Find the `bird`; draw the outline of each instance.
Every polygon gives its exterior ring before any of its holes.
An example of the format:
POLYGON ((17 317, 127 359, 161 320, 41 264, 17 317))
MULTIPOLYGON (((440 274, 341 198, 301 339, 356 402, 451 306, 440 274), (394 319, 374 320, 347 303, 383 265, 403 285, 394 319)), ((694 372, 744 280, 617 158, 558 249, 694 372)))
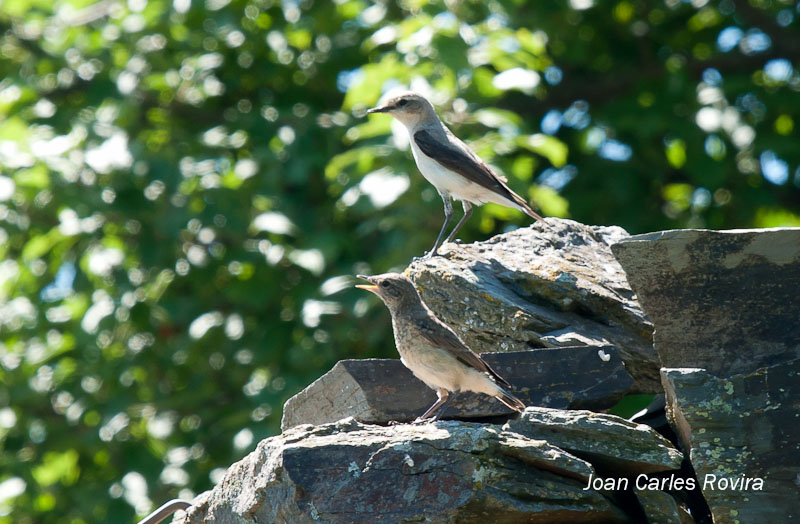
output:
POLYGON ((445 220, 433 247, 423 258, 435 256, 443 243, 442 239, 453 216, 452 198, 462 201, 464 215, 444 241, 450 242, 472 214, 472 204, 480 205, 491 202, 518 209, 536 220, 544 223, 544 219, 532 209, 526 201, 508 187, 506 177, 496 173, 468 146, 453 134, 439 119, 431 103, 423 96, 414 92, 405 92, 391 98, 383 105, 367 110, 367 114, 386 113, 395 118, 404 125, 409 134, 413 157, 420 172, 436 189, 444 203, 445 220))
POLYGON ((402 362, 416 377, 437 393, 437 401, 416 421, 423 421, 430 418, 436 419, 444 410, 449 401, 460 391, 472 391, 493 396, 510 409, 520 413, 526 408, 525 404, 509 392, 511 385, 496 372, 476 353, 469 348, 450 327, 437 318, 422 300, 413 283, 404 275, 397 273, 387 273, 373 276, 357 275, 371 284, 360 284, 355 287, 374 293, 383 301, 390 311, 396 346, 402 362))

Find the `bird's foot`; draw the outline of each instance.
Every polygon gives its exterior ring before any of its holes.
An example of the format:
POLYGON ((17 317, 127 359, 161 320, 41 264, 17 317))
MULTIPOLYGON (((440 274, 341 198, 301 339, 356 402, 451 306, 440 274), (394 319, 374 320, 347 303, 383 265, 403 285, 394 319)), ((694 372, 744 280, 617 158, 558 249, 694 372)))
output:
POLYGON ((416 425, 425 424, 431 421, 432 420, 428 418, 424 418, 420 416, 421 417, 418 417, 411 423, 416 425))

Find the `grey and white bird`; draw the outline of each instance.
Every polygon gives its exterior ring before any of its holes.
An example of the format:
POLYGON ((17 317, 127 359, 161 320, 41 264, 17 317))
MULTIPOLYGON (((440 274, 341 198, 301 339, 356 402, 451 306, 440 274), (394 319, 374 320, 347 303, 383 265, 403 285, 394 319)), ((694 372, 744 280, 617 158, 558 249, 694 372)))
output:
POLYGON ((525 404, 509 392, 511 385, 494 371, 480 356, 467 347, 451 328, 438 319, 422 300, 412 282, 402 275, 395 272, 372 276, 357 275, 371 284, 355 286, 374 293, 383 301, 390 311, 396 346, 402 362, 417 378, 436 391, 438 399, 418 420, 434 417, 443 411, 453 392, 472 391, 492 396, 514 411, 520 412, 525 409, 525 404))
POLYGON ((537 220, 543 221, 542 217, 535 212, 524 199, 509 188, 505 177, 496 173, 442 123, 430 102, 418 93, 407 92, 391 98, 381 106, 370 109, 366 113, 388 113, 404 125, 409 134, 413 157, 421 173, 436 189, 444 203, 445 220, 433 248, 425 257, 436 255, 453 214, 451 198, 461 200, 465 214, 443 242, 450 242, 472 213, 472 204, 480 205, 491 202, 518 209, 537 220))

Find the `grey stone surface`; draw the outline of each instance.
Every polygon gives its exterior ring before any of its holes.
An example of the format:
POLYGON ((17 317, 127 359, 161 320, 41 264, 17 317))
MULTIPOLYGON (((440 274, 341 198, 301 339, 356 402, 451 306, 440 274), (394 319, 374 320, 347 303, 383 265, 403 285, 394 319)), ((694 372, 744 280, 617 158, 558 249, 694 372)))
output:
POLYGON ((667 396, 667 415, 692 463, 715 523, 784 522, 800 517, 796 502, 800 487, 800 380, 800 330, 796 327, 800 305, 800 228, 719 231, 691 230, 666 231, 622 239, 612 247, 640 301, 655 326, 654 344, 663 365, 662 376, 667 396))
POLYGON ((456 523, 625 523, 631 520, 603 494, 584 489, 588 475, 594 471, 588 463, 543 441, 531 439, 493 425, 448 421, 387 427, 361 424, 350 418, 337 423, 320 426, 301 425, 261 442, 255 451, 229 468, 221 482, 210 493, 202 495, 180 522, 184 524, 215 523, 386 523, 417 522, 456 523))
POLYGON ((472 244, 445 244, 436 258, 414 260, 405 272, 416 284, 423 299, 439 318, 454 328, 472 349, 480 353, 516 351, 533 348, 549 348, 582 345, 612 345, 617 348, 639 392, 661 392, 657 358, 652 346, 652 326, 639 306, 620 266, 608 246, 629 236, 619 227, 586 226, 573 221, 550 217, 546 226, 539 223, 472 244))
MULTIPOLYGON (((502 428, 535 439, 542 439, 590 462, 606 471, 620 476, 679 469, 683 456, 670 442, 648 426, 635 423, 617 416, 581 410, 569 411, 530 407, 518 418, 509 420, 502 428)), ((605 477, 611 476, 606 472, 605 477)))
POLYGON ((694 520, 688 512, 680 506, 674 498, 668 493, 660 490, 634 489, 636 496, 648 520, 648 524, 694 524, 694 520))
POLYGON ((664 367, 691 367, 704 368, 719 376, 748 371, 786 359, 800 357, 800 336, 796 323, 800 306, 800 228, 718 231, 698 230, 674 230, 634 236, 618 240, 611 248, 624 269, 637 297, 655 326, 654 345, 664 367))
MULTIPOLYGON (((389 359, 340 360, 330 371, 286 402, 282 420, 282 430, 301 424, 324 424, 351 416, 360 422, 381 424, 415 420, 436 400, 435 393, 412 375, 399 360, 389 359)), ((513 392, 529 405, 563 408, 581 408, 604 409, 612 406, 633 386, 633 380, 627 372, 616 350, 612 347, 576 347, 484 354, 483 358, 502 376, 514 386, 513 392)), ((474 418, 511 414, 510 410, 494 398, 464 391, 454 398, 442 418, 474 418)))
MULTIPOLYGON (((594 359, 600 345, 616 345, 610 364, 623 360, 639 391, 666 390, 668 417, 690 458, 716 524, 800 521, 796 500, 800 487, 800 336, 797 327, 800 296, 800 229, 729 231, 669 231, 627 238, 620 228, 596 228, 550 218, 546 229, 536 225, 471 245, 445 244, 441 257, 413 262, 407 270, 429 306, 478 352, 504 352, 488 356, 501 374, 546 375, 539 391, 534 384, 526 394, 554 393, 545 402, 576 401, 564 393, 562 372, 501 362, 523 348, 561 348, 540 354, 537 362, 572 363, 557 352, 594 359), (655 339, 658 356, 669 367, 660 373, 649 339, 652 327, 609 252, 609 243, 624 266, 633 287, 656 327, 655 339)), ((350 419, 318 426, 298 425, 260 443, 255 452, 231 467, 216 488, 197 497, 182 523, 371 522, 639 522, 642 511, 651 522, 691 524, 693 519, 666 491, 613 493, 585 490, 587 476, 668 475, 680 466, 682 454, 649 427, 604 414, 533 407, 502 425, 454 421, 374 427, 350 419)), ((329 417, 351 414, 384 422, 397 404, 418 403, 422 412, 434 397, 415 396, 413 382, 390 382, 405 369, 396 361, 379 361, 380 373, 368 373, 370 361, 338 364, 326 382, 316 383, 295 399, 292 425, 326 410, 318 395, 327 396, 329 417)), ((497 415, 490 399, 465 399, 450 415, 497 415)), ((694 497, 672 494, 694 505, 694 497)))
POLYGON ((700 487, 710 507, 715 523, 788 522, 795 518, 799 519, 798 498, 800 491, 800 359, 722 378, 700 369, 663 369, 662 373, 667 396, 668 415, 696 471, 700 487), (763 480, 763 489, 757 489, 754 481, 742 484, 746 478, 763 480), (723 477, 728 484, 726 489, 720 489, 723 477), (741 482, 737 487, 731 487, 734 481, 741 482))

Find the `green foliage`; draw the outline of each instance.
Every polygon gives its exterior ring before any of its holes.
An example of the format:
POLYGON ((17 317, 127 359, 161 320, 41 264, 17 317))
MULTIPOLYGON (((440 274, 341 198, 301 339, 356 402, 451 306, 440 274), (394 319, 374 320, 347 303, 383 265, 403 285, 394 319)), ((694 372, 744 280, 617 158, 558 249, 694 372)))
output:
POLYGON ((631 394, 624 397, 614 406, 608 410, 608 413, 626 418, 630 418, 631 417, 640 411, 646 408, 652 403, 655 396, 650 394, 631 394))
MULTIPOLYGON (((686 226, 720 228, 800 224, 798 72, 797 3, 788 2, 597 2, 437 2, 422 0, 380 3, 363 1, 183 0, 3 0, 0 4, 0 468, 0 522, 130 522, 171 497, 189 497, 210 487, 222 469, 278 429, 282 402, 344 357, 394 356, 386 311, 367 296, 350 290, 352 274, 400 268, 430 247, 443 217, 439 197, 421 177, 386 115, 362 117, 387 89, 409 85, 430 95, 448 124, 546 214, 623 226, 634 232, 686 226)), ((527 216, 487 204, 461 232, 464 240, 475 240, 529 222, 527 216)))

